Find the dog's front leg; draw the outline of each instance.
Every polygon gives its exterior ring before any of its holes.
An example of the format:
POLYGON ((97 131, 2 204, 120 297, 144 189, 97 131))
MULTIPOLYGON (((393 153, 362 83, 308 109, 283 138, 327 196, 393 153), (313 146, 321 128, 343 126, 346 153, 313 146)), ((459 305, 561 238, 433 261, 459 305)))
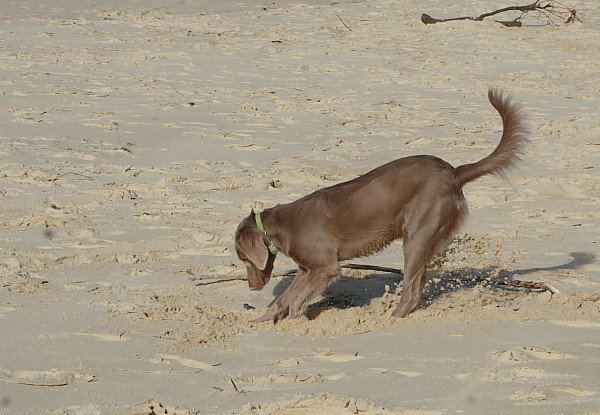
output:
POLYGON ((289 310, 289 318, 297 318, 305 314, 306 309, 311 299, 320 294, 341 274, 341 269, 338 263, 336 261, 335 265, 314 267, 308 270, 305 283, 300 286, 292 298, 289 310))
POLYGON ((292 300, 300 286, 304 285, 308 274, 308 270, 302 267, 299 267, 296 276, 290 286, 286 290, 269 308, 260 318, 251 321, 255 323, 269 321, 277 322, 283 318, 288 314, 292 300))

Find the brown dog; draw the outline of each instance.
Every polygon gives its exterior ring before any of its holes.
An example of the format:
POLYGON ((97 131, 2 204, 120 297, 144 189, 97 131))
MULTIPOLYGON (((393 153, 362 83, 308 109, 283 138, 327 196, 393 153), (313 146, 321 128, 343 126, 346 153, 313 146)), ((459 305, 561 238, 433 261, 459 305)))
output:
POLYGON ((319 190, 291 203, 276 206, 257 214, 253 212, 239 224, 234 238, 238 256, 246 265, 249 285, 252 290, 261 290, 270 278, 277 250, 297 262, 298 272, 292 283, 257 322, 272 320, 276 322, 287 315, 292 319, 301 316, 312 298, 320 293, 341 274, 339 261, 366 256, 379 251, 396 239, 403 238, 404 264, 404 287, 400 301, 393 313, 395 317, 404 317, 416 308, 420 300, 420 293, 426 281, 426 266, 435 255, 444 249, 466 219, 469 210, 461 188, 467 183, 488 174, 504 177, 506 173, 517 166, 524 151, 528 133, 520 106, 497 90, 491 88, 488 93, 489 100, 503 119, 503 132, 499 145, 490 155, 475 163, 454 167, 437 157, 425 155, 407 157, 390 162, 352 180, 319 190))

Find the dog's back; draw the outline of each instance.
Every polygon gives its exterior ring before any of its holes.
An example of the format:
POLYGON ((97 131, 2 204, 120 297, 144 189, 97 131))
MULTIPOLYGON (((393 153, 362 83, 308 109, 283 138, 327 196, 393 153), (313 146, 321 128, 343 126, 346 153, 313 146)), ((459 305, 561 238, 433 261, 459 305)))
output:
POLYGON ((452 198, 452 205, 462 204, 463 200, 460 196, 460 187, 454 173, 454 168, 442 159, 432 156, 412 156, 390 162, 352 180, 319 190, 287 205, 279 206, 294 211, 294 222, 303 224, 301 232, 309 234, 309 240, 335 240, 339 260, 344 260, 367 256, 379 251, 395 240, 403 237, 405 223, 416 215, 416 210, 439 203, 445 198, 452 198))

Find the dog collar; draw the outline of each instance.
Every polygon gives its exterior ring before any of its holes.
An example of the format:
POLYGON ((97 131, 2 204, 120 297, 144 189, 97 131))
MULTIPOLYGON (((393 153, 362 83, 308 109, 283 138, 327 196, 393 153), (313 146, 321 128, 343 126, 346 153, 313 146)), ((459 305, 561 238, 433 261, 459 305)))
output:
POLYGON ((272 242, 268 236, 266 231, 262 222, 262 219, 260 213, 255 213, 255 218, 258 229, 264 234, 267 244, 268 249, 272 254, 276 254, 278 252, 276 247, 274 246, 272 242))

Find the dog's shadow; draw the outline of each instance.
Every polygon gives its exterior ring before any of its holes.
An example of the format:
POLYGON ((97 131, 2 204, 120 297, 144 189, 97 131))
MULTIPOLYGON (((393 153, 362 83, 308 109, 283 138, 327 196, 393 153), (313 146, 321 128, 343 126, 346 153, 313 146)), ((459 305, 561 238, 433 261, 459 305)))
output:
MULTIPOLYGON (((470 289, 479 284, 493 284, 493 280, 512 281, 533 273, 543 271, 549 272, 565 270, 573 270, 596 262, 596 254, 574 252, 569 254, 572 259, 566 263, 550 267, 498 272, 498 267, 476 268, 464 268, 459 271, 440 273, 434 270, 429 273, 430 278, 422 293, 422 304, 430 303, 443 294, 470 289), (487 280, 482 283, 481 279, 487 280)), ((387 291, 393 294, 403 280, 403 276, 392 273, 380 273, 360 279, 342 276, 326 289, 321 298, 308 306, 307 316, 312 319, 319 315, 322 311, 333 308, 342 309, 372 305, 373 300, 381 298, 387 291)), ((273 289, 273 293, 276 299, 286 290, 296 275, 289 275, 282 278, 273 289)), ((521 291, 525 288, 502 285, 496 285, 497 288, 507 291, 521 291)))

